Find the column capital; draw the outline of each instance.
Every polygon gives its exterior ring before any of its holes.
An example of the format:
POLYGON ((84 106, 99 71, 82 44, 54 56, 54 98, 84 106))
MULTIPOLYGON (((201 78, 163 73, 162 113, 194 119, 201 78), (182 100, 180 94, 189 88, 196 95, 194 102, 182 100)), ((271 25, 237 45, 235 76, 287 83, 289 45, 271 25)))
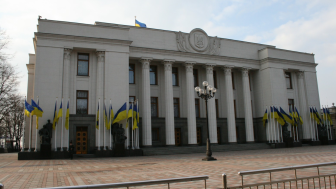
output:
POLYGON ((250 68, 245 67, 241 68, 241 69, 243 77, 248 77, 249 72, 250 68))
POLYGON ((72 51, 72 49, 68 48, 64 48, 64 59, 70 60, 70 55, 72 51))
POLYGON ((300 71, 296 72, 296 73, 299 79, 303 79, 304 73, 304 71, 300 71))
POLYGON ((97 59, 98 57, 98 62, 103 62, 105 57, 105 51, 96 51, 97 59))
POLYGON ((231 75, 232 70, 234 67, 235 66, 226 65, 221 68, 224 70, 225 75, 231 75))
POLYGON ((142 64, 143 69, 149 69, 150 62, 152 61, 152 58, 147 57, 143 57, 139 59, 139 60, 142 64))
POLYGON ((167 71, 171 71, 172 69, 172 64, 176 61, 174 60, 168 60, 166 59, 162 61, 162 64, 164 64, 164 70, 167 71))
POLYGON ((212 63, 208 63, 202 66, 206 68, 206 73, 209 74, 213 74, 213 67, 214 67, 217 65, 212 63))
POLYGON ((193 72, 193 67, 195 63, 196 65, 196 62, 192 61, 186 61, 184 64, 186 68, 186 71, 189 72, 193 72))

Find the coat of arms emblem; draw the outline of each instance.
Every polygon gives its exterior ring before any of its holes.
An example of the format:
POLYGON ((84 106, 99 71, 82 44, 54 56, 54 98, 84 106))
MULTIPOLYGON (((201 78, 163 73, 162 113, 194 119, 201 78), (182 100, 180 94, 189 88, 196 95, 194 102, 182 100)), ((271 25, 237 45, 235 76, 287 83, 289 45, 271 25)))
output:
POLYGON ((195 33, 194 35, 195 43, 194 43, 196 47, 201 48, 205 47, 204 46, 204 42, 203 39, 204 41, 204 36, 201 34, 199 34, 195 33))

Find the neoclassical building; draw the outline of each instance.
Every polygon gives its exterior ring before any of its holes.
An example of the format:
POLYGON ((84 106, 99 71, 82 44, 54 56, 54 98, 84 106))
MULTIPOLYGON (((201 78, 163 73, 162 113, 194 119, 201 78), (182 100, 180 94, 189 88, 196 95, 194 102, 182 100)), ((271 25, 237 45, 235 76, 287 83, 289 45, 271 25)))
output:
MULTIPOLYGON (((280 106, 287 111, 291 105, 299 109, 304 123, 298 127, 299 140, 310 141, 312 134, 309 127, 309 107, 313 106, 319 109, 320 105, 314 54, 281 49, 273 46, 210 36, 202 29, 196 28, 188 33, 99 22, 88 24, 39 19, 33 42, 36 54, 29 54, 27 100, 39 98, 39 103, 44 112, 43 117, 39 119, 39 126, 46 123, 49 118, 52 122, 56 97, 59 105, 62 97, 64 109, 66 105, 66 99, 70 99, 70 119, 69 138, 66 129, 57 126, 56 144, 52 144, 53 147, 66 147, 70 140, 75 141, 78 133, 86 133, 86 137, 80 138, 80 143, 74 143, 82 153, 92 153, 97 146, 109 145, 107 132, 95 128, 98 99, 105 99, 109 106, 110 98, 115 113, 124 103, 138 99, 140 111, 140 124, 139 129, 140 147, 162 146, 201 145, 206 143, 206 110, 204 100, 199 98, 194 90, 196 86, 202 86, 202 81, 207 81, 218 90, 208 104, 210 142, 216 144, 267 142, 267 131, 262 122, 262 118, 266 108, 270 106, 280 106), (100 136, 98 141, 98 131, 100 136)), ((33 149, 35 142, 35 119, 32 123, 32 130, 29 132, 29 119, 27 119, 25 130, 25 147, 28 148, 30 138, 33 149)), ((124 128, 127 124, 126 120, 122 122, 124 128)), ((39 140, 37 140, 37 149, 39 149, 39 140)))

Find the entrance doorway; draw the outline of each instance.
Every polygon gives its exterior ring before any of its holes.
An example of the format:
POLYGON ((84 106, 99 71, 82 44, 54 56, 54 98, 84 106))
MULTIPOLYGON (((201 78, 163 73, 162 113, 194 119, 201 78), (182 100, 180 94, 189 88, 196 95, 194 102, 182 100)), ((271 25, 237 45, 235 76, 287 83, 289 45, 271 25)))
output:
POLYGON ((77 127, 76 130, 76 154, 87 154, 87 135, 88 137, 87 132, 88 134, 87 130, 87 127, 77 127))
POLYGON ((201 127, 197 127, 197 143, 198 145, 202 145, 202 131, 201 133, 202 128, 201 127))
POLYGON ((175 145, 177 146, 181 146, 181 128, 175 128, 175 145))

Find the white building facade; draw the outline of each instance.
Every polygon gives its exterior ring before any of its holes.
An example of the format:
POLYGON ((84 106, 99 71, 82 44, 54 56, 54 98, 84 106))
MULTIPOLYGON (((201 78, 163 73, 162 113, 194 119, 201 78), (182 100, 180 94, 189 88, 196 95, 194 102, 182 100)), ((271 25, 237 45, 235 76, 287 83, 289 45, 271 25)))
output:
MULTIPOLYGON (((299 140, 311 140, 312 134, 309 125, 309 106, 320 107, 315 63, 313 54, 278 49, 274 46, 208 36, 206 32, 198 28, 187 33, 98 22, 92 24, 85 24, 39 19, 34 39, 35 54, 29 54, 27 100, 39 98, 39 103, 44 112, 43 117, 39 119, 39 125, 46 124, 48 119, 52 122, 56 97, 59 105, 63 97, 63 111, 65 116, 66 101, 70 98, 70 127, 69 132, 61 126, 57 126, 56 145, 53 131, 52 147, 66 147, 70 140, 77 141, 77 133, 86 133, 86 137, 80 139, 83 153, 92 153, 97 146, 110 146, 108 131, 94 129, 98 100, 102 103, 105 99, 108 107, 111 99, 114 113, 125 103, 138 99, 140 110, 140 124, 139 129, 140 147, 192 145, 201 145, 206 143, 206 113, 205 102, 197 96, 194 88, 207 81, 218 90, 214 97, 208 104, 210 142, 214 144, 260 142, 267 142, 267 129, 263 126, 262 119, 266 108, 273 106, 281 107, 288 112, 289 106, 294 105, 299 110, 304 122, 298 129, 299 140)), ((25 130, 25 148, 29 148, 29 140, 31 140, 31 148, 34 148, 36 138, 35 119, 29 132, 29 120, 27 119, 25 130)), ((128 123, 122 121, 123 127, 128 123)), ((38 137, 37 150, 40 142, 38 137)))

